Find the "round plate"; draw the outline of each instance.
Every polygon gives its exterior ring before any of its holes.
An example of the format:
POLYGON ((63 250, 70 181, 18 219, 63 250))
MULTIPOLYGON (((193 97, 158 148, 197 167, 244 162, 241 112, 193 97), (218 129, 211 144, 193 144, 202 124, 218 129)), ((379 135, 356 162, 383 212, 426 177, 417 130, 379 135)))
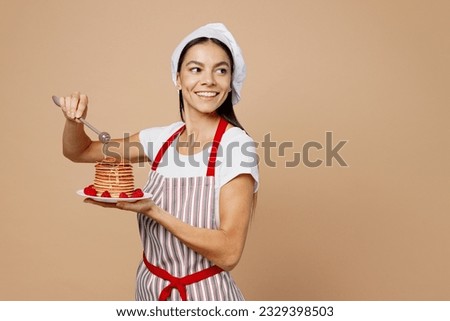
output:
POLYGON ((100 202, 109 203, 117 203, 118 201, 129 202, 134 202, 139 200, 151 198, 153 194, 148 193, 144 193, 144 196, 137 198, 118 198, 106 197, 102 197, 87 195, 85 194, 83 188, 82 190, 78 190, 76 193, 81 196, 87 198, 100 202))

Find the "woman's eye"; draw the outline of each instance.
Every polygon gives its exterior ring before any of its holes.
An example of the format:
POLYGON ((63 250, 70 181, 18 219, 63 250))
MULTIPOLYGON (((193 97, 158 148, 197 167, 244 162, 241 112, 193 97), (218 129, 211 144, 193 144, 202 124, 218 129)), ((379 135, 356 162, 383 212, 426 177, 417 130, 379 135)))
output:
POLYGON ((201 71, 199 67, 194 67, 190 69, 191 72, 196 73, 200 72, 201 71))
POLYGON ((221 68, 216 71, 220 74, 225 74, 229 71, 225 68, 221 68))

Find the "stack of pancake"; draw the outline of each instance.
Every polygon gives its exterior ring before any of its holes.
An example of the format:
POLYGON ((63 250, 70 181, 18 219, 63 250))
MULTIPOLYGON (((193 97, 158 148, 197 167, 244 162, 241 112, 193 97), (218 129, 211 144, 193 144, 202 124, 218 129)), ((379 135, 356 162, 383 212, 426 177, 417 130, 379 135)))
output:
POLYGON ((112 158, 105 158, 103 161, 99 162, 95 165, 95 172, 94 187, 97 192, 97 195, 101 195, 104 191, 108 191, 113 198, 119 197, 120 193, 124 192, 130 197, 134 189, 134 182, 133 169, 131 163, 127 162, 117 162, 112 158))

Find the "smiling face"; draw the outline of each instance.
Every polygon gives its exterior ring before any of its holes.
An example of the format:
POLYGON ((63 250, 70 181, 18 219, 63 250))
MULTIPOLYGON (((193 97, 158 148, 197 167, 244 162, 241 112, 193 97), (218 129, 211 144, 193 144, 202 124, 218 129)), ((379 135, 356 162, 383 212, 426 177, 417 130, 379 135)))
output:
POLYGON ((178 88, 182 90, 184 103, 184 108, 186 113, 199 113, 210 114, 215 112, 222 104, 231 90, 232 69, 230 60, 226 52, 218 45, 210 41, 197 44, 188 49, 181 64, 177 77, 178 88))

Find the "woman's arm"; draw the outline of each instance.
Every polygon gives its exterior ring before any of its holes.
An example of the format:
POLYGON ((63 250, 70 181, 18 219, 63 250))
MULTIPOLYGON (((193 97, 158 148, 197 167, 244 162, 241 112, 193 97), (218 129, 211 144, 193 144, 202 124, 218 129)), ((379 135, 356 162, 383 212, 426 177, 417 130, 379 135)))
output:
POLYGON ((123 202, 119 202, 116 204, 100 203, 86 198, 86 202, 91 203, 105 207, 116 207, 121 209, 145 214, 162 225, 189 247, 212 262, 226 271, 232 270, 238 263, 242 254, 247 234, 252 208, 254 180, 252 176, 248 174, 241 174, 223 186, 220 191, 220 226, 217 230, 194 227, 176 218, 156 205, 150 200, 144 200, 133 203, 123 202))
POLYGON ((108 143, 106 147, 99 141, 92 141, 85 132, 84 126, 78 119, 82 117, 85 118, 87 113, 88 105, 88 96, 75 92, 70 96, 64 97, 60 97, 60 105, 64 115, 66 118, 66 122, 63 133, 63 155, 69 159, 75 162, 91 163, 102 160, 106 156, 111 156, 120 161, 126 159, 132 162, 142 161, 146 158, 142 148, 130 148, 139 144, 139 133, 130 136, 125 142, 125 139, 115 139, 108 143))
POLYGON ((150 216, 161 224, 189 247, 226 271, 232 270, 238 263, 244 248, 252 209, 254 180, 250 174, 243 174, 235 178, 223 186, 220 191, 220 207, 219 211, 220 217, 220 225, 217 230, 197 228, 183 222, 164 211, 160 209, 156 211, 155 216, 150 216))

